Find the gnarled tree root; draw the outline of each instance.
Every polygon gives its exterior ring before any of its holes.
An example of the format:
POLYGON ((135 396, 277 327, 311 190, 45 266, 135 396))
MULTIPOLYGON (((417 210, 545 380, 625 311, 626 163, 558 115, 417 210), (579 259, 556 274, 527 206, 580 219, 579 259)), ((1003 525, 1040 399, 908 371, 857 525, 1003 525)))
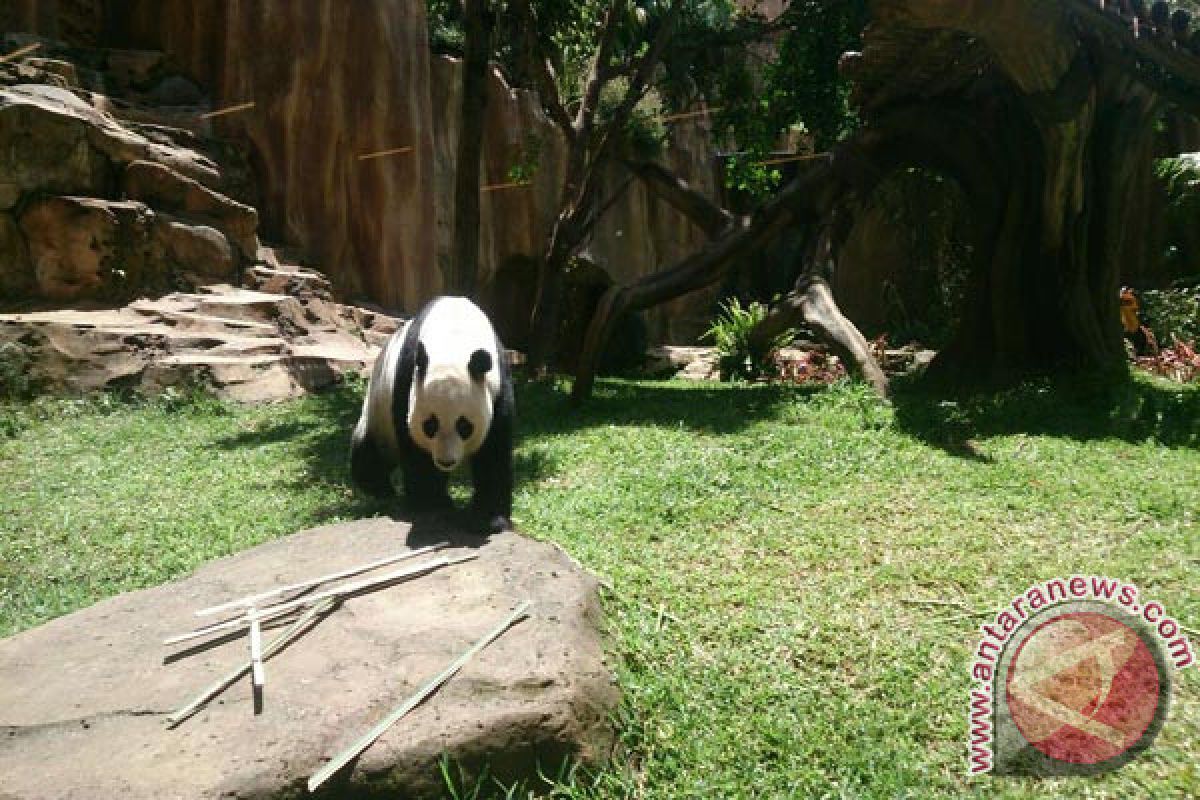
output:
POLYGON ((851 373, 856 374, 871 384, 881 397, 887 398, 889 393, 889 381, 875 358, 867 341, 855 325, 840 312, 828 283, 823 278, 813 275, 804 275, 799 279, 794 290, 768 314, 751 335, 755 340, 765 342, 802 322, 808 325, 820 339, 831 348, 851 373))
POLYGON ((609 340, 614 324, 626 312, 646 309, 713 284, 728 272, 739 256, 762 244, 777 233, 780 228, 793 220, 792 212, 783 203, 775 203, 759 215, 754 224, 740 228, 712 242, 702 250, 686 258, 673 268, 646 276, 630 285, 611 287, 600 300, 589 325, 581 352, 571 396, 572 402, 579 403, 590 395, 600 354, 609 340))

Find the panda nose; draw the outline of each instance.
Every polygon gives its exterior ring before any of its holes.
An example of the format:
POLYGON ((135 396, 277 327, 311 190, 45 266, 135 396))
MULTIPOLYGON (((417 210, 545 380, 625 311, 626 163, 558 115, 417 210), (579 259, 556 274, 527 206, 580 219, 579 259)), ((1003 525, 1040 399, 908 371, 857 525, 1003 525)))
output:
POLYGON ((435 459, 437 466, 442 469, 447 471, 452 470, 456 466, 457 462, 451 459, 452 460, 435 459))

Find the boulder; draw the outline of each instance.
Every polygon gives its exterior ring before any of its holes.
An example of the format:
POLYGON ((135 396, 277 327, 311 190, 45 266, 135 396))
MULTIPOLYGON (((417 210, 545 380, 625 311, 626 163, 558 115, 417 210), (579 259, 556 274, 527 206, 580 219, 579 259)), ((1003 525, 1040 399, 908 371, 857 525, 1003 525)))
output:
POLYGON ((87 135, 89 124, 85 116, 90 110, 85 103, 66 90, 43 85, 0 88, 0 174, 7 185, 14 187, 5 191, 5 195, 33 189, 54 193, 103 195, 112 182, 111 168, 106 158, 90 145, 87 135))
POLYGON ((34 281, 25 240, 15 220, 10 214, 0 212, 0 294, 8 298, 26 298, 33 293, 34 281))
POLYGON ((155 228, 156 239, 161 243, 166 258, 180 281, 194 285, 210 281, 233 281, 236 276, 237 258, 229 241, 220 231, 208 226, 191 224, 161 216, 155 228))
POLYGON ((295 797, 308 777, 495 626, 518 602, 531 601, 533 614, 483 650, 431 697, 392 727, 321 789, 327 796, 445 796, 437 763, 445 752, 470 774, 485 764, 500 779, 535 778, 538 764, 551 774, 566 756, 594 762, 607 754, 617 693, 602 652, 596 581, 557 548, 509 532, 486 540, 465 538, 440 518, 414 525, 386 519, 369 519, 304 531, 205 566, 178 583, 123 595, 0 642, 0 796, 7 800, 44 798, 295 797), (246 676, 174 730, 167 727, 166 715, 248 658, 246 638, 237 634, 191 646, 163 647, 162 639, 201 623, 191 612, 206 606, 439 541, 453 542, 452 554, 477 553, 478 559, 450 566, 417 579, 351 597, 265 664, 266 684, 257 704, 246 676))
POLYGON ((258 213, 255 209, 216 192, 160 163, 138 160, 128 165, 122 174, 121 185, 126 197, 144 202, 161 210, 211 220, 213 225, 228 235, 246 258, 253 258, 257 250, 258 213))
POLYGON ((143 203, 132 201, 112 201, 87 197, 45 197, 30 204, 20 218, 20 228, 27 242, 37 298, 62 303, 96 302, 115 303, 149 292, 157 294, 172 288, 193 287, 210 281, 234 281, 239 260, 227 238, 220 231, 205 225, 196 225, 155 213, 143 203))
POLYGON ((155 260, 152 255, 154 216, 142 203, 109 201, 88 197, 65 196, 43 198, 30 204, 18 220, 28 243, 38 297, 58 302, 72 303, 84 300, 110 300, 128 295, 147 284, 147 265, 155 260))
POLYGON ((98 110, 67 89, 43 84, 21 84, 0 88, 0 173, 22 188, 61 193, 108 196, 113 182, 113 166, 141 160, 157 161, 207 186, 220 186, 221 175, 216 163, 202 153, 174 142, 164 143, 121 124, 111 116, 98 110))

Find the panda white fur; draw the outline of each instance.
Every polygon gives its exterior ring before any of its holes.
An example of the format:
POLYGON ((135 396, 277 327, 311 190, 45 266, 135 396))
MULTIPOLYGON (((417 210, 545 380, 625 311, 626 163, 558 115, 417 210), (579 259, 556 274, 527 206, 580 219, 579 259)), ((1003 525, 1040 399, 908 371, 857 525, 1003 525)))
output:
POLYGON ((474 494, 471 511, 494 533, 510 527, 513 480, 512 457, 514 402, 511 378, 502 345, 486 315, 466 297, 439 297, 429 303, 414 318, 390 338, 375 363, 351 446, 352 478, 357 487, 382 498, 393 494, 391 475, 398 466, 403 471, 403 490, 409 509, 417 511, 449 508, 448 474, 464 461, 470 460, 474 494))

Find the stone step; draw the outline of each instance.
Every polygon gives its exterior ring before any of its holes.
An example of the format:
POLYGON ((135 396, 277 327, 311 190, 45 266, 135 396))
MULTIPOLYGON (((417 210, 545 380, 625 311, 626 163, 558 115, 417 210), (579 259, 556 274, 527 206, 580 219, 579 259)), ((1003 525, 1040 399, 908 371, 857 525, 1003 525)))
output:
POLYGON ((340 381, 348 370, 363 371, 371 361, 365 348, 359 359, 331 360, 323 357, 304 355, 224 355, 213 353, 182 353, 159 359, 152 367, 151 374, 159 384, 170 384, 189 381, 211 386, 222 396, 240 402, 275 401, 297 397, 326 388, 340 381))
POLYGON ((193 293, 176 293, 156 299, 141 299, 124 308, 93 311, 70 310, 0 315, 0 346, 15 346, 29 350, 37 381, 50 390, 90 391, 119 387, 153 391, 187 382, 209 386, 220 396, 243 402, 273 401, 298 396, 339 382, 348 371, 368 371, 385 337, 400 326, 398 319, 314 298, 305 299, 217 284, 193 293))
POLYGON ((283 339, 275 337, 225 337, 216 339, 209 339, 203 344, 181 344, 176 350, 181 356, 193 353, 201 355, 208 354, 240 358, 264 355, 284 355, 289 349, 288 343, 283 339))
POLYGON ((249 288, 265 292, 282 293, 297 296, 315 296, 324 299, 332 299, 332 283, 321 273, 309 269, 292 265, 281 265, 277 267, 264 264, 257 264, 252 266, 244 273, 243 280, 249 288))
POLYGON ((270 324, 281 317, 303 318, 303 310, 296 298, 276 293, 267 293, 244 289, 235 289, 231 291, 217 291, 206 294, 186 295, 191 299, 196 299, 198 313, 229 319, 270 324))
POLYGON ((179 330, 206 330, 223 333, 235 331, 249 336, 272 337, 278 333, 276 326, 270 324, 241 319, 232 318, 184 310, 163 308, 159 309, 147 308, 138 310, 138 312, 179 330))

